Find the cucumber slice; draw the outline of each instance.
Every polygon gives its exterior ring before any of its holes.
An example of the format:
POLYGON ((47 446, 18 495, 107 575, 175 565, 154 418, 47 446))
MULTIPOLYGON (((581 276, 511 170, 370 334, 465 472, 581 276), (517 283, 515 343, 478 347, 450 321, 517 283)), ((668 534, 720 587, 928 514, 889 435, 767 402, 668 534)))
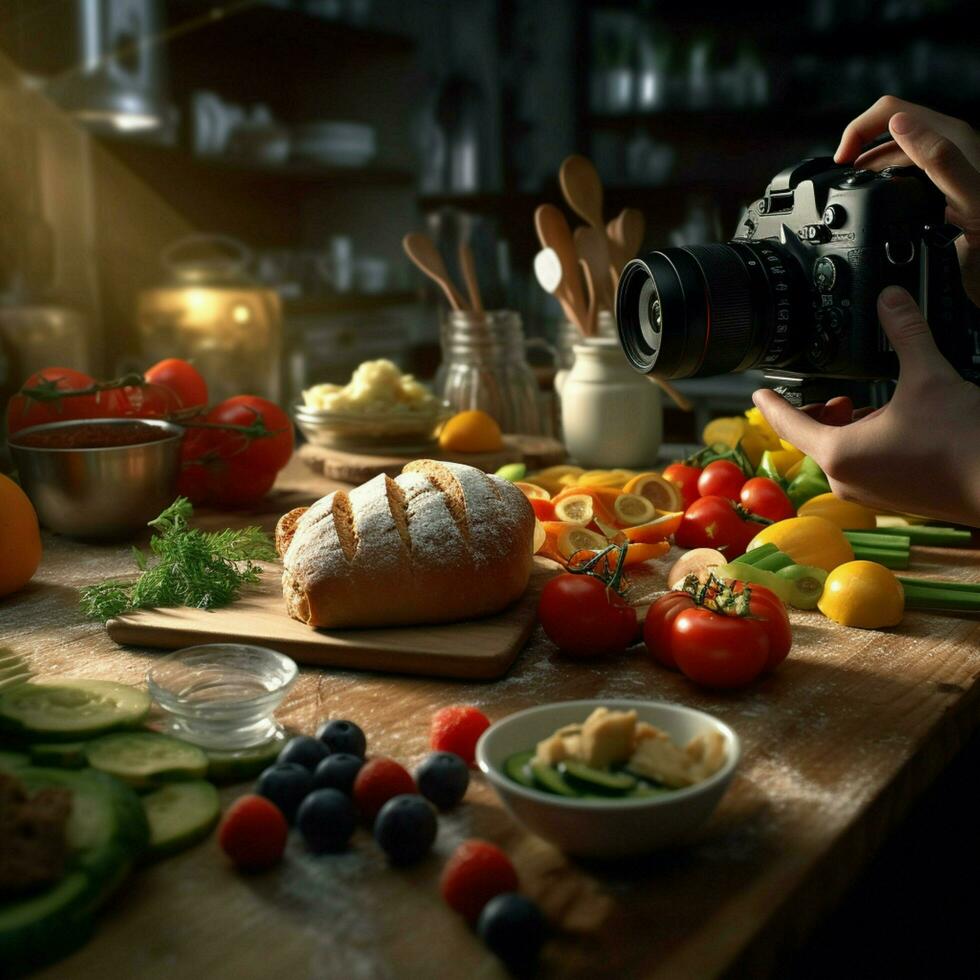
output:
POLYGON ((29 792, 56 785, 72 792, 72 807, 66 828, 66 837, 71 852, 65 876, 45 890, 25 898, 0 904, 0 964, 3 976, 16 976, 55 961, 81 945, 91 933, 95 911, 127 875, 134 862, 145 847, 148 835, 147 824, 138 796, 116 780, 88 769, 80 772, 25 767, 16 773, 29 792))
POLYGON ((533 758, 527 765, 534 779, 535 787, 550 793, 567 797, 577 797, 581 795, 573 787, 568 784, 561 773, 556 768, 533 758))
POLYGON ((51 741, 76 741, 116 729, 136 725, 146 716, 150 707, 150 696, 143 690, 114 682, 57 678, 31 682, 0 692, 0 730, 23 734, 32 734, 51 741))
POLYGON ((789 583, 790 591, 788 600, 791 605, 800 609, 815 609, 821 597, 828 573, 824 570, 819 568, 801 565, 794 565, 781 569, 776 574, 789 583))
POLYGON ((0 771, 8 772, 15 769, 20 769, 31 764, 28 756, 24 754, 16 752, 4 750, 0 750, 0 771))
POLYGON ((86 755, 89 765, 113 776, 138 789, 157 788, 161 783, 204 777, 208 767, 207 756, 199 747, 167 736, 149 732, 134 732, 102 736, 89 743, 86 749, 86 755))
POLYGON ((38 766, 45 766, 70 769, 81 769, 88 765, 85 754, 87 742, 72 742, 58 743, 47 743, 32 744, 28 748, 31 764, 38 766))
POLYGON ((535 781, 528 767, 535 754, 533 750, 517 752, 505 760, 503 768, 506 775, 516 782, 531 789, 535 786, 535 781))
POLYGON ((625 772, 613 772, 594 768, 580 761, 570 759, 561 763, 560 770, 571 785, 578 787, 587 792, 608 795, 621 795, 635 788, 638 783, 633 776, 625 772))
POLYGON ((666 795, 670 793, 669 789, 662 787, 658 787, 642 780, 638 780, 636 785, 625 795, 630 798, 652 798, 666 795))
POLYGON ((210 783, 203 780, 194 780, 166 786, 141 797, 150 832, 148 859, 155 860, 184 850, 208 836, 220 817, 220 803, 217 789, 210 783))
POLYGON ((205 749, 208 762, 207 778, 220 785, 251 780, 275 761, 289 737, 284 731, 279 731, 272 739, 261 745, 239 750, 225 751, 205 749))

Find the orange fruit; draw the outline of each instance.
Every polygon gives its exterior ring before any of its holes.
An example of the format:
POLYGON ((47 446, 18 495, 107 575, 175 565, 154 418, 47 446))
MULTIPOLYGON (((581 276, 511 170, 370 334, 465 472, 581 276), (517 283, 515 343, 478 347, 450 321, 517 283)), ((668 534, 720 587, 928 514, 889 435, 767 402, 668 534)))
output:
POLYGON ((37 569, 41 556, 41 542, 38 520, 30 500, 20 487, 7 477, 0 474, 0 597, 14 593, 26 585, 37 569))
POLYGON ((537 554, 545 544, 547 539, 547 535, 544 527, 541 521, 536 518, 533 535, 532 550, 532 554, 537 554))
POLYGON ((676 511, 682 509, 682 500, 676 486, 656 472, 647 472, 639 474, 628 482, 624 488, 625 492, 646 497, 658 511, 676 511))
POLYGON ((571 560, 579 551, 600 551, 608 545, 607 540, 600 535, 583 527, 567 524, 565 529, 559 534, 557 542, 557 550, 566 561, 571 560))
POLYGON ((442 449, 454 452, 465 453, 496 452, 503 448, 503 441, 500 427, 494 418, 482 410, 474 409, 460 412, 450 418, 443 427, 439 436, 439 444, 442 449))
POLYGON ((648 523, 656 516, 656 510, 653 504, 646 496, 630 493, 622 493, 614 502, 614 510, 619 523, 623 525, 633 526, 648 523))
POLYGON ((551 494, 544 488, 535 484, 523 481, 515 481, 514 486, 521 490, 528 499, 536 499, 551 500, 551 494))
POLYGON ((555 515, 558 520, 582 526, 588 525, 593 519, 595 515, 595 509, 593 497, 586 493, 576 494, 564 495, 555 505, 555 515))

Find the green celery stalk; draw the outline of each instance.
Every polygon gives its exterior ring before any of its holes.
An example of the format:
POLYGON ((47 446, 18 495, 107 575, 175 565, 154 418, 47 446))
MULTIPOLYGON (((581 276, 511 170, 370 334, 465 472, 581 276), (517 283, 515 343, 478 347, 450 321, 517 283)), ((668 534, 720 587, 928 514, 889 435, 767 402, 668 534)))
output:
POLYGON ((862 546, 880 550, 908 551, 911 545, 911 540, 906 536, 880 536, 861 531, 844 531, 845 536, 853 547, 862 546))
POLYGON ((980 592, 966 592, 951 590, 927 588, 918 588, 911 586, 907 586, 903 583, 905 591, 905 606, 909 609, 934 609, 947 611, 980 612, 980 592))
POLYGON ((754 563, 755 567, 768 571, 775 572, 795 564, 792 558, 781 551, 775 552, 777 553, 766 556, 754 563))
POLYGON ((868 529, 862 533, 884 538, 891 536, 903 536, 909 538, 912 544, 927 546, 969 546, 972 537, 970 531, 943 526, 909 525, 896 527, 883 527, 872 529, 868 529))
POLYGON ((745 565, 753 565, 762 559, 771 555, 778 553, 778 549, 775 544, 767 543, 752 549, 733 561, 745 565))
POLYGON ((919 589, 926 589, 943 591, 973 593, 980 595, 980 583, 919 579, 907 577, 897 577, 904 587, 919 589))

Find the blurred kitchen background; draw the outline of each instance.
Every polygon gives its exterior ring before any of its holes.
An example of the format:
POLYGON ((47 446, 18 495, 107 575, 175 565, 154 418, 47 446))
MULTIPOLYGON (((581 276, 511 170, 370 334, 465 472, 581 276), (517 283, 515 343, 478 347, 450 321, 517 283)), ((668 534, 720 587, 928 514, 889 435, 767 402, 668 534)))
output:
MULTIPOLYGON (((574 150, 592 157, 605 184, 607 217, 628 205, 645 212, 648 246, 716 241, 731 234, 741 210, 787 162, 834 151, 845 122, 887 92, 978 122, 980 75, 973 3, 953 0, 801 0, 797 3, 517 0, 0 0, 0 405, 30 372, 53 363, 110 377, 173 354, 176 335, 191 344, 201 367, 254 379, 249 385, 290 403, 309 382, 346 380, 359 361, 385 355, 427 379, 437 371, 442 297, 406 260, 399 243, 407 230, 427 230, 451 259, 461 236, 473 243, 486 305, 519 310, 528 336, 543 341, 528 352, 545 389, 553 373, 562 311, 535 283, 533 210, 541 202, 562 203, 556 176, 561 159, 574 150)), ((688 381, 702 414, 744 409, 754 378, 688 381)), ((702 420, 666 407, 666 439, 691 442, 702 420)))

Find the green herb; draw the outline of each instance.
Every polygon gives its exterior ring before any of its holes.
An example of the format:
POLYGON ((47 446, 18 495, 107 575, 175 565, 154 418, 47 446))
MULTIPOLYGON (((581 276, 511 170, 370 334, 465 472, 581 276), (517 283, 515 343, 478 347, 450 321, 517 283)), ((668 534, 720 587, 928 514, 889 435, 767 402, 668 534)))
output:
POLYGON ((149 523, 157 532, 150 541, 150 555, 134 548, 134 559, 141 573, 133 582, 111 581, 82 589, 81 606, 87 616, 104 621, 134 609, 158 607, 187 606, 208 609, 226 605, 238 597, 241 587, 258 581, 261 571, 254 561, 275 559, 276 555, 272 540, 258 527, 208 532, 189 527, 187 522, 194 512, 187 498, 179 497, 157 518, 149 523))

